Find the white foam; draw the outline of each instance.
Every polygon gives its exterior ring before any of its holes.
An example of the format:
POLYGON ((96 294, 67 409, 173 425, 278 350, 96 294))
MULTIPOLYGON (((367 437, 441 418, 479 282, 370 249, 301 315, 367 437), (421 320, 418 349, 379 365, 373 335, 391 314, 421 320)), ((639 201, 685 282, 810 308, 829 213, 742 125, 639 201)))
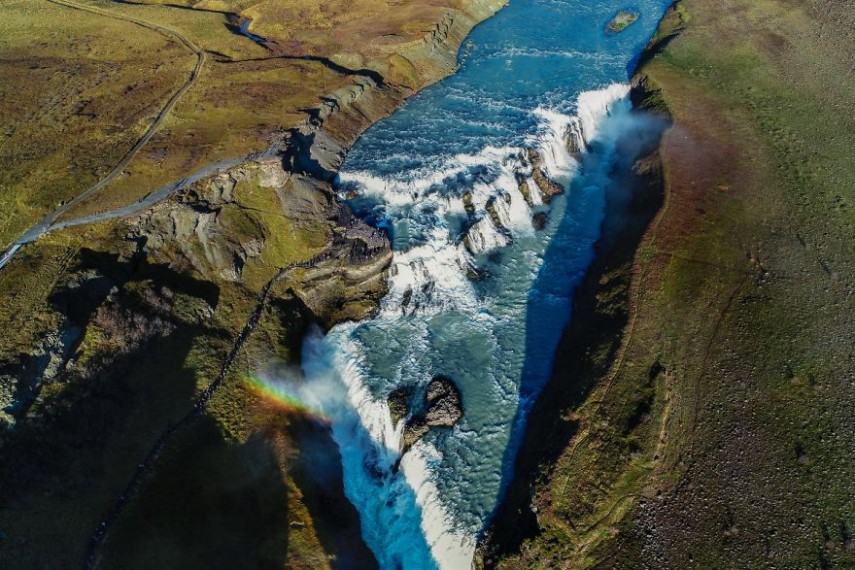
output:
POLYGON ((597 137, 599 126, 604 118, 611 114, 613 108, 618 102, 627 98, 630 91, 630 85, 621 83, 613 83, 603 89, 583 92, 579 96, 577 104, 577 114, 586 137, 586 141, 590 141, 597 137))
MULTIPOLYGON (((497 181, 497 186, 505 190, 503 199, 497 200, 497 207, 504 226, 505 227, 518 233, 531 232, 532 228, 532 213, 520 190, 512 171, 505 171, 497 181)), ((537 196, 540 200, 539 191, 537 196)), ((529 186, 537 186, 533 184, 529 186)))
POLYGON ((452 243, 436 227, 427 244, 411 248, 395 254, 388 284, 390 290, 380 306, 384 317, 396 319, 401 312, 405 297, 410 299, 405 311, 412 311, 418 305, 420 312, 436 313, 449 310, 474 310, 477 304, 474 288, 464 272, 470 262, 461 247, 452 243))
MULTIPOLYGON (((475 261, 452 230, 448 220, 465 212, 462 189, 455 194, 437 191, 477 168, 486 167, 490 174, 489 181, 479 179, 464 191, 475 219, 465 238, 474 255, 505 247, 515 238, 533 230, 531 209, 519 189, 519 177, 525 181, 533 205, 543 203, 538 187, 530 180, 531 168, 524 158, 525 148, 487 147, 476 154, 451 156, 434 169, 411 172, 409 178, 379 177, 364 171, 342 173, 341 179, 358 193, 378 197, 385 203, 389 218, 406 214, 409 223, 418 230, 419 241, 394 253, 387 297, 382 300, 380 313, 375 317, 377 325, 400 323, 413 315, 430 316, 455 311, 494 327, 466 272, 475 261)), ((444 457, 432 444, 419 440, 401 460, 398 474, 394 470, 400 451, 403 423, 393 425, 385 397, 375 398, 368 386, 364 362, 373 347, 361 345, 351 334, 360 325, 351 323, 336 326, 324 341, 318 341, 324 350, 307 348, 304 367, 312 385, 332 377, 332 387, 320 390, 333 422, 333 433, 343 456, 346 493, 360 510, 364 537, 381 562, 413 556, 419 546, 411 530, 420 527, 431 555, 441 569, 471 568, 477 530, 459 528, 435 481, 444 457), (366 466, 368 462, 384 474, 378 481, 366 466), (418 508, 409 507, 409 491, 418 508)), ((597 136, 598 124, 628 92, 630 86, 618 84, 579 95, 576 118, 544 108, 533 111, 541 126, 528 142, 541 156, 546 176, 566 184, 579 166, 567 150, 565 135, 575 124, 588 141, 597 136)), ((428 332, 425 320, 420 322, 422 341, 407 339, 414 344, 404 348, 408 357, 399 365, 396 374, 403 375, 402 367, 422 368, 420 360, 426 351, 428 332)), ((516 398, 516 378, 496 378, 496 386, 509 398, 516 398)), ((519 302, 519 312, 525 311, 525 300, 503 299, 504 304, 519 302)), ((542 260, 534 255, 529 263, 535 272, 542 260)), ((464 437, 461 429, 455 429, 451 437, 464 437)), ((399 378, 387 378, 387 384, 395 386, 399 378)), ((465 437, 486 436, 469 432, 465 437)))
POLYGON ((547 175, 554 179, 564 179, 570 176, 577 165, 576 161, 567 151, 565 136, 572 118, 557 112, 547 109, 539 108, 533 113, 543 121, 543 131, 537 138, 537 145, 540 149, 541 160, 547 175))
POLYGON ((441 453, 431 444, 419 440, 402 459, 401 466, 407 481, 416 493, 416 499, 423 512, 421 527, 436 563, 442 569, 463 569, 471 567, 476 545, 475 536, 455 532, 453 518, 444 506, 438 488, 432 480, 432 474, 435 469, 431 464, 441 461, 441 453))
POLYGON ((467 233, 466 242, 473 254, 486 253, 502 247, 507 246, 509 239, 499 232, 489 217, 485 217, 473 225, 467 233))
POLYGON ((443 186, 446 182, 479 166, 492 166, 500 163, 508 156, 518 150, 510 147, 487 147, 475 154, 461 154, 450 157, 437 168, 426 170, 416 170, 409 172, 406 181, 393 178, 382 178, 365 171, 346 171, 341 173, 340 179, 343 184, 357 186, 360 193, 380 197, 390 206, 400 206, 411 204, 414 199, 426 197, 432 189, 443 186))

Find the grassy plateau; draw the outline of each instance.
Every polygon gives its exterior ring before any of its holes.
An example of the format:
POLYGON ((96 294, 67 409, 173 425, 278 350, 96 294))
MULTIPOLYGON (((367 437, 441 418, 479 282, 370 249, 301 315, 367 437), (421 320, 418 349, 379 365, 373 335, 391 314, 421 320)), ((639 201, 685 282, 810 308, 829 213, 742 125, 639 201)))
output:
POLYGON ((508 568, 855 568, 855 365, 852 340, 855 329, 855 209, 855 171, 850 163, 855 142, 855 78, 852 73, 854 4, 820 1, 680 1, 669 11, 645 55, 636 79, 641 106, 671 115, 673 124, 663 137, 658 153, 664 201, 631 257, 617 248, 598 263, 605 267, 585 289, 594 306, 580 317, 604 323, 617 310, 623 323, 606 336, 570 328, 568 346, 559 354, 549 402, 541 402, 532 430, 545 443, 523 452, 521 479, 532 486, 511 492, 511 507, 500 515, 484 545, 486 566, 508 568))

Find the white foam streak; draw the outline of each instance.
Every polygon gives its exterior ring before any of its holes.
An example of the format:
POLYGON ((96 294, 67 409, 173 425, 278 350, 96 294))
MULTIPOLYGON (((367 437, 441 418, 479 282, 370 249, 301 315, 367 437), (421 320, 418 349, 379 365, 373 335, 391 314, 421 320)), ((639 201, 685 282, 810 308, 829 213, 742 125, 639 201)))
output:
POLYGON ((438 489, 430 476, 434 469, 431 464, 436 464, 442 460, 441 453, 432 445, 419 440, 403 458, 400 466, 405 475, 407 481, 416 493, 416 499, 423 512, 422 526, 426 540, 440 569, 461 569, 470 568, 476 545, 475 537, 453 531, 453 519, 444 506, 438 489))
POLYGON ((487 253, 491 251, 508 245, 509 240, 496 229, 490 218, 483 218, 471 227, 466 236, 466 243, 470 250, 475 254, 487 253))
POLYGON ((439 227, 435 229, 427 244, 411 248, 395 254, 388 284, 389 292, 382 302, 382 316, 395 319, 403 312, 418 310, 421 314, 428 313, 433 314, 454 309, 459 310, 474 310, 477 305, 474 288, 466 277, 465 268, 470 262, 461 247, 450 242, 439 227))
MULTIPOLYGON (((496 202, 497 208, 504 227, 517 233, 528 232, 532 231, 532 213, 521 192, 512 171, 506 169, 496 182, 497 186, 506 192, 496 202)), ((539 202, 543 202, 538 191, 537 195, 539 202)), ((537 187, 533 184, 528 186, 537 187)))
POLYGON ((563 179, 569 177, 577 166, 577 162, 568 152, 565 137, 572 118, 551 110, 539 108, 534 112, 543 122, 546 130, 538 138, 542 163, 546 170, 548 175, 554 179, 563 179))
POLYGON ((450 157, 438 168, 422 171, 409 172, 406 181, 393 178, 382 178, 365 171, 349 171, 341 173, 340 178, 343 185, 356 185, 360 194, 381 197, 388 206, 401 206, 412 204, 414 200, 427 197, 436 190, 445 187, 447 182, 480 166, 491 167, 500 164, 518 150, 510 147, 487 147, 475 155, 461 154, 450 157))

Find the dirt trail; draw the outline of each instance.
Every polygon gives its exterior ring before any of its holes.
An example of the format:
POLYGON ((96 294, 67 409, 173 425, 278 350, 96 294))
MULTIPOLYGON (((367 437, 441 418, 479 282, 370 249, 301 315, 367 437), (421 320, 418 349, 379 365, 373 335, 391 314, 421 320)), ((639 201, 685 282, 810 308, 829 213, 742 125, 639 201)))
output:
POLYGON ((197 61, 189 77, 176 93, 166 103, 148 129, 128 151, 119 162, 103 179, 51 214, 42 221, 51 224, 60 216, 76 204, 110 184, 127 166, 141 149, 157 131, 174 106, 197 81, 206 60, 206 53, 186 37, 174 30, 142 20, 127 16, 117 14, 101 9, 76 3, 72 0, 47 0, 55 4, 96 14, 106 17, 127 21, 162 34, 170 38, 177 40, 195 54, 197 61))
MULTIPOLYGON (((47 0, 54 4, 132 23, 157 32, 180 42, 197 57, 197 61, 187 80, 172 96, 161 109, 148 129, 126 153, 116 166, 101 180, 46 216, 27 231, 0 258, 0 270, 11 259, 21 246, 34 240, 51 230, 75 224, 64 223, 56 224, 57 219, 83 200, 103 189, 113 181, 128 165, 145 144, 151 139, 176 104, 197 81, 207 58, 206 53, 185 36, 172 29, 128 16, 116 14, 106 10, 80 4, 72 0, 47 0)), ((104 217, 92 216, 94 220, 111 218, 108 213, 104 217)), ((137 203, 142 204, 145 199, 137 203)))

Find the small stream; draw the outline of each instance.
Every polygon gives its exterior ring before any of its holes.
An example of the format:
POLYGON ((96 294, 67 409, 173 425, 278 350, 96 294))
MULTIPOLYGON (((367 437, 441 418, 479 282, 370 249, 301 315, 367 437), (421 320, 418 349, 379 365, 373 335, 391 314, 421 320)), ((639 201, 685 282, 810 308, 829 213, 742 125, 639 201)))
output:
POLYGON ((248 31, 248 27, 250 26, 252 21, 249 19, 244 19, 239 29, 240 34, 261 45, 265 47, 267 43, 267 39, 260 36, 252 33, 248 31))

